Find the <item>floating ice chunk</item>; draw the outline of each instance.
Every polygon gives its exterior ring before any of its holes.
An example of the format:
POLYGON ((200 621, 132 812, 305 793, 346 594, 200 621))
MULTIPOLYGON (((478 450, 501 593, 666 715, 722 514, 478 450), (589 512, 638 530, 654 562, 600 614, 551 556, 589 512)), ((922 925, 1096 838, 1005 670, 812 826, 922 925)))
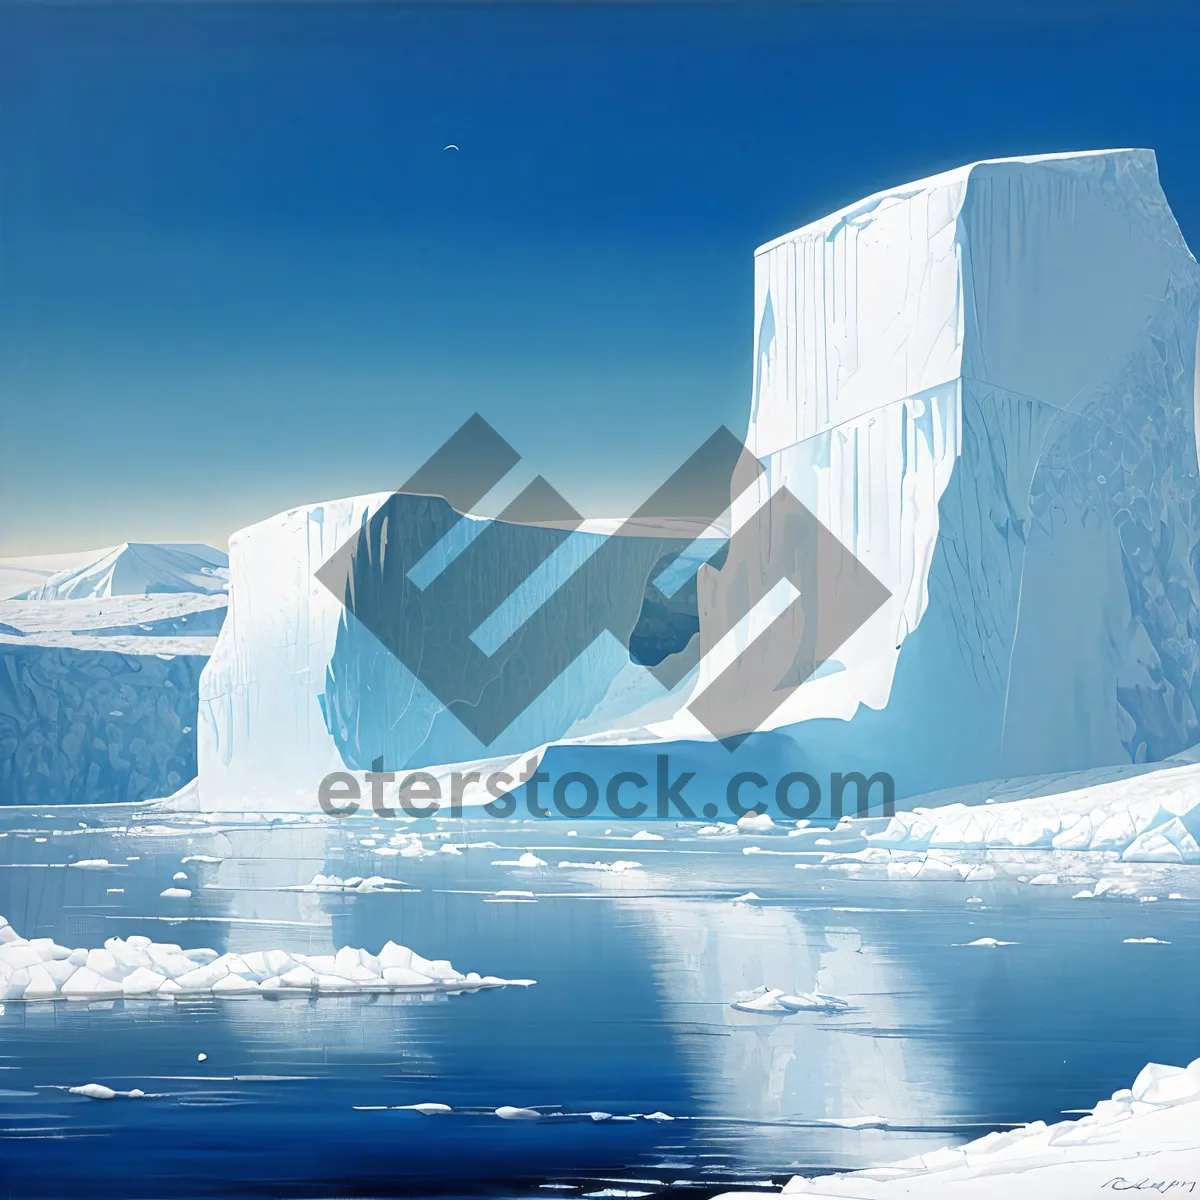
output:
POLYGON ((1095 892, 1087 887, 1074 894, 1072 898, 1074 899, 1095 898, 1095 892))
POLYGON ((495 1109, 495 1115, 504 1120, 518 1120, 522 1121, 537 1120, 541 1119, 541 1114, 535 1109, 510 1106, 505 1105, 495 1109))
POLYGON ((657 1111, 649 1114, 643 1114, 643 1119, 658 1122, 670 1122, 675 1120, 676 1118, 661 1111, 657 1111))
POLYGON ((125 995, 129 997, 148 996, 158 993, 163 983, 167 982, 167 977, 145 967, 138 967, 122 980, 122 988, 125 995))
MULTIPOLYGON (((346 946, 329 955, 294 955, 279 949, 220 955, 208 948, 184 951, 175 943, 156 944, 143 935, 108 939, 103 948, 71 950, 46 938, 26 941, 15 935, 0 944, 0 998, 25 1000, 169 997, 199 993, 230 997, 260 992, 437 990, 455 992, 533 983, 457 971, 448 960, 429 960, 389 941, 377 956, 366 950, 346 946)), ((5 921, 0 929, 12 930, 5 921)))
POLYGON ((641 869, 642 864, 638 862, 618 859, 610 862, 595 861, 590 863, 565 860, 558 862, 558 869, 568 869, 591 870, 613 873, 623 873, 628 871, 641 869))
POLYGON ((159 893, 162 898, 189 898, 193 895, 190 889, 174 887, 170 887, 159 893))
POLYGON ((438 1115, 452 1112, 452 1107, 443 1103, 431 1102, 422 1102, 417 1104, 398 1106, 399 1110, 404 1110, 415 1111, 423 1115, 438 1115))
POLYGON ((116 1097, 117 1092, 107 1086, 95 1083, 90 1083, 80 1086, 72 1087, 68 1090, 73 1094, 81 1095, 93 1099, 111 1100, 116 1097))
POLYGON ((630 840, 649 841, 651 840, 658 841, 664 840, 663 835, 657 834, 647 830, 643 829, 632 835, 630 840))
POLYGON ((184 856, 180 861, 183 866, 189 863, 217 864, 223 862, 222 858, 201 854, 184 856))
POLYGON ((1143 938, 1127 938, 1123 940, 1123 944, 1149 944, 1170 945, 1170 942, 1161 940, 1153 937, 1145 937, 1143 938))
POLYGON ((1014 942, 1000 940, 990 937, 982 937, 968 943, 958 945, 969 947, 976 947, 993 948, 1018 944, 1014 942))
POLYGON ((172 877, 173 881, 183 881, 189 879, 186 873, 182 871, 175 873, 172 877))
POLYGON ((529 851, 525 851, 516 860, 494 860, 491 865, 498 866, 510 866, 531 869, 547 866, 546 861, 529 851))
POLYGON ((1093 888, 1093 897, 1109 896, 1131 898, 1137 895, 1136 887, 1112 878, 1103 878, 1093 888))
POLYGON ((755 892, 748 892, 733 899, 733 903, 747 904, 758 901, 761 899, 755 892))
POLYGON ((984 903, 983 898, 976 896, 967 897, 966 903, 976 905, 984 903))
POLYGON ((717 822, 701 827, 697 832, 697 836, 723 836, 735 834, 737 831, 737 826, 733 824, 724 822, 717 822))
POLYGON ((103 869, 124 865, 111 863, 106 858, 99 858, 95 859, 83 859, 66 865, 79 869, 103 869))
POLYGON ((202 1062, 206 1061, 207 1057, 207 1053, 201 1052, 197 1054, 197 1061, 202 1062))
POLYGON ((768 813, 748 813, 739 818, 737 822, 737 829, 739 833, 748 834, 761 834, 776 831, 778 827, 768 813))

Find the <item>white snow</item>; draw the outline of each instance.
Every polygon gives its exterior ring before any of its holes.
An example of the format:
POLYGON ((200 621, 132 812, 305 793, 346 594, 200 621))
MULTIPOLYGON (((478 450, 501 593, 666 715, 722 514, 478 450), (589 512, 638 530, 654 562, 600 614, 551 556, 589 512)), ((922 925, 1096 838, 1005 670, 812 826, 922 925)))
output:
POLYGON ((19 597, 30 600, 73 600, 86 598, 147 595, 159 593, 218 593, 228 590, 228 557, 224 552, 199 544, 166 544, 124 543, 120 545, 71 557, 72 561, 40 579, 19 597))
MULTIPOLYGON (((1200 1062, 1199 1058, 1185 1068, 1152 1063, 1143 1069, 1130 1089, 1122 1089, 1096 1104, 1090 1115, 1049 1125, 1040 1121, 885 1166, 842 1174, 793 1178, 779 1193, 785 1196, 848 1198, 859 1200, 1008 1200, 1017 1195, 1029 1200, 1075 1200, 1122 1191, 1166 1195, 1190 1195, 1200 1161, 1200 1062)), ((763 1193, 728 1192, 717 1200, 744 1200, 763 1193)))
POLYGON ((380 876, 342 878, 336 875, 316 873, 309 883, 289 886, 282 890, 309 892, 363 892, 386 891, 409 886, 404 881, 380 876))
POLYGON ((749 813, 739 818, 737 822, 737 829, 739 833, 750 834, 760 834, 772 832, 778 828, 768 813, 749 813))
POLYGON ((68 1091, 73 1094, 80 1095, 93 1099, 110 1100, 118 1097, 135 1099, 144 1098, 145 1094, 141 1089, 133 1089, 126 1091, 115 1090, 105 1085, 93 1083, 69 1087, 68 1091))
POLYGON ((790 995, 779 989, 769 989, 764 986, 736 996, 729 1006, 740 1011, 758 1014, 776 1014, 783 1015, 804 1012, 836 1013, 846 1011, 850 1006, 848 1002, 839 997, 819 992, 806 992, 790 995))
POLYGON ((108 939, 102 949, 70 949, 47 938, 27 940, 16 934, 6 919, 0 916, 0 998, 7 1000, 83 1000, 101 997, 161 1000, 194 993, 232 996, 256 993, 285 994, 290 992, 469 991, 508 985, 528 985, 533 982, 458 972, 447 960, 428 960, 408 948, 389 941, 377 954, 347 946, 331 954, 312 955, 276 950, 220 954, 208 948, 184 950, 177 944, 160 944, 143 935, 108 939))

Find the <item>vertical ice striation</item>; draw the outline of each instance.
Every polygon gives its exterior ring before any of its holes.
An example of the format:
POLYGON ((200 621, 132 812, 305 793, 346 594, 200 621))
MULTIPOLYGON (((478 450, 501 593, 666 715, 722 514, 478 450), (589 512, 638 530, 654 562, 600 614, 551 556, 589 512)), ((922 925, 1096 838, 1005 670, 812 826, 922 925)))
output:
POLYGON ((1200 740, 1200 684, 1194 648, 1200 628, 1200 488, 1197 483, 1194 385, 1200 276, 1160 188, 1152 151, 1124 150, 983 162, 876 196, 768 244, 756 254, 756 335, 750 443, 769 468, 760 493, 786 483, 886 584, 894 597, 837 655, 841 669, 810 681, 776 715, 799 757, 826 770, 889 770, 903 795, 970 781, 1168 756, 1200 740))

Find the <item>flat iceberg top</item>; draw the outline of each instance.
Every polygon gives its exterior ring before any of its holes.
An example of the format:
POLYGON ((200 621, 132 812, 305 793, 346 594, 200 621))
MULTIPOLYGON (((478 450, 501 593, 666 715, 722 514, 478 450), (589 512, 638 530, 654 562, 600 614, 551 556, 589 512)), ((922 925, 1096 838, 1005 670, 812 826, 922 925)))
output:
POLYGON ((975 170, 984 166, 1060 164, 1104 158, 1133 161, 1157 170, 1155 151, 1136 147, 1060 152, 1036 155, 1004 157, 978 160, 922 179, 884 189, 777 237, 757 248, 755 252, 756 257, 782 244, 802 236, 829 233, 839 226, 869 215, 890 202, 901 202, 921 193, 958 185, 964 185, 975 170))

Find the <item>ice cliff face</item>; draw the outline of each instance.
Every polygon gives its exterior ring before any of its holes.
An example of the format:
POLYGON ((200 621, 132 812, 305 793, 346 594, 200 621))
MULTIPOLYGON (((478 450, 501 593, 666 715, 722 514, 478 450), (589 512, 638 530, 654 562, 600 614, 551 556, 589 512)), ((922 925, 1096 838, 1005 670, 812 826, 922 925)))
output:
POLYGON ((904 795, 981 779, 1163 758, 1200 740, 1196 647, 1200 626, 1200 508, 1195 435, 1195 372, 1200 276, 1160 188, 1152 152, 1128 150, 979 163, 872 198, 765 246, 756 255, 755 377, 749 441, 768 469, 765 490, 786 483, 888 586, 893 598, 837 655, 845 669, 802 687, 778 715, 798 756, 820 768, 888 770, 904 795))
MULTIPOLYGON (((684 682, 670 694, 631 661, 629 643, 647 624, 642 611, 646 585, 665 553, 687 542, 625 537, 618 571, 604 576, 586 599, 612 613, 626 640, 604 637, 591 644, 490 746, 484 747, 313 575, 352 536, 365 539, 355 560, 354 585, 361 604, 374 589, 382 605, 398 591, 385 542, 426 523, 449 527, 452 513, 442 499, 382 493, 295 509, 235 534, 229 543, 233 576, 229 617, 200 685, 200 802, 206 807, 313 806, 318 782, 328 772, 345 769, 367 770, 380 757, 389 771, 520 754, 555 739, 597 733, 668 715, 682 701, 684 682), (389 524, 369 520, 386 507, 389 524)), ((431 578, 461 555, 482 524, 496 527, 499 553, 476 558, 455 592, 464 610, 436 631, 417 613, 404 634, 419 639, 430 655, 446 653, 441 637, 460 638, 480 620, 473 601, 486 610, 500 558, 540 560, 549 531, 540 527, 467 520, 458 523, 435 547, 431 578)), ((570 535, 497 614, 504 626, 520 626, 604 541, 586 528, 570 535)))
MULTIPOLYGON (((1162 193, 1151 151, 1125 150, 982 162, 875 196, 762 247, 755 257, 754 371, 748 441, 766 473, 734 523, 784 484, 886 584, 892 598, 731 757, 652 682, 647 691, 623 646, 604 645, 507 736, 514 752, 553 739, 628 729, 602 746, 554 749, 552 769, 599 769, 595 756, 634 755, 649 720, 684 768, 758 769, 891 773, 898 798, 976 781, 1164 758, 1199 741, 1200 503, 1195 430, 1199 274, 1162 193)), ((479 757, 413 680, 351 623, 312 572, 387 499, 378 495, 296 510, 234 536, 231 616, 201 686, 201 802, 207 806, 309 803, 322 773, 387 752, 394 766, 479 757)), ((611 582, 635 622, 655 553, 648 546, 611 582)), ((696 585, 699 623, 720 604, 717 573, 705 567, 696 585)))
POLYGON ((225 616, 225 596, 177 594, 46 601, 0 601, 0 805, 125 802, 165 797, 196 776, 197 699, 200 675, 225 616))

